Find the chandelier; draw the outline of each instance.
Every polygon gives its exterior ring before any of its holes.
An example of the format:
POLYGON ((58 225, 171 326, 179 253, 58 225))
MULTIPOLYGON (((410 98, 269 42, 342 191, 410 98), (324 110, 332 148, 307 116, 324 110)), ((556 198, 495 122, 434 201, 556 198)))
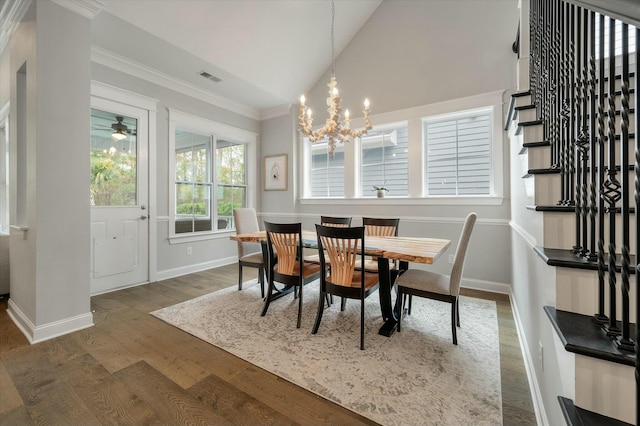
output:
POLYGON ((344 112, 344 122, 342 122, 340 116, 342 111, 340 105, 341 101, 337 87, 337 83, 334 71, 335 64, 334 53, 334 36, 335 4, 332 0, 331 43, 331 57, 332 61, 331 78, 328 86, 329 88, 327 101, 329 117, 326 119, 325 126, 315 131, 311 130, 313 121, 311 109, 305 106, 305 98, 303 94, 300 98, 299 115, 300 129, 311 142, 316 142, 321 140, 328 139, 330 157, 333 158, 336 142, 347 142, 352 140, 356 137, 360 137, 366 134, 372 127, 369 115, 369 99, 364 100, 364 112, 365 127, 359 130, 354 130, 350 128, 350 121, 348 108, 344 112))

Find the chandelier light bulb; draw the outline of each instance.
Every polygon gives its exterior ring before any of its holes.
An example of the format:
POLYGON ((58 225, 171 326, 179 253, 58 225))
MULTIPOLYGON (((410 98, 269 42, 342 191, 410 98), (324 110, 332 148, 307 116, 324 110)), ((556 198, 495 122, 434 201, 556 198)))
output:
POLYGON ((337 87, 337 83, 334 72, 334 59, 333 55, 334 47, 334 38, 333 31, 335 15, 335 2, 332 1, 331 49, 332 57, 331 79, 328 85, 328 98, 326 99, 329 115, 325 122, 325 126, 314 131, 312 127, 311 110, 305 106, 305 99, 304 95, 300 97, 299 112, 299 125, 302 132, 312 143, 322 141, 327 141, 329 150, 328 153, 330 158, 334 158, 335 144, 338 142, 348 142, 355 138, 359 138, 366 134, 372 127, 369 115, 369 100, 365 98, 364 120, 365 126, 359 130, 354 130, 350 128, 350 116, 349 111, 345 109, 344 118, 344 123, 341 122, 341 101, 337 87))

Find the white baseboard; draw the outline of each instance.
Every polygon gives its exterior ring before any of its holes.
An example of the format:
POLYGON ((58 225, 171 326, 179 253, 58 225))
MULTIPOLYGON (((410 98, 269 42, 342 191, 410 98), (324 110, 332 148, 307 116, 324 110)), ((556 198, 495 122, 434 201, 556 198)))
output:
POLYGON ((545 409, 543 400, 535 371, 530 349, 528 346, 526 336, 521 321, 516 303, 511 292, 509 294, 510 301, 521 349, 528 380, 532 397, 532 401, 538 425, 541 426, 549 426, 549 424, 545 409))
POLYGON ((461 287, 469 289, 478 290, 495 293, 507 294, 511 294, 511 286, 507 284, 490 281, 467 279, 463 278, 461 282, 461 287))
POLYGON ((77 331, 93 326, 93 316, 91 312, 63 319, 39 326, 35 326, 13 301, 9 298, 7 312, 14 323, 26 337, 30 344, 34 344, 77 331))
POLYGON ((157 272, 157 281, 160 281, 181 276, 184 275, 210 269, 234 263, 238 261, 237 255, 212 261, 189 265, 181 267, 169 269, 157 272))

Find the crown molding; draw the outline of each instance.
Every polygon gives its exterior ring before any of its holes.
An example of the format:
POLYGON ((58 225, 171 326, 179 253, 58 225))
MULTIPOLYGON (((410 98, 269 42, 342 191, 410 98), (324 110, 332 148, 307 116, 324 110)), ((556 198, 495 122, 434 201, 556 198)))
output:
POLYGON ((158 85, 195 98, 215 106, 220 107, 235 113, 257 120, 261 119, 260 112, 253 108, 248 107, 178 79, 114 53, 106 49, 93 45, 91 49, 91 60, 96 63, 108 67, 145 80, 158 85))
POLYGON ((31 0, 16 0, 14 1, 6 1, 0 11, 0 54, 3 53, 13 33, 24 16, 31 3, 31 0))
POLYGON ((281 105, 266 109, 261 111, 260 116, 261 120, 265 120, 282 116, 290 114, 292 104, 288 103, 288 104, 281 105))
POLYGON ((98 0, 51 0, 52 2, 57 4, 83 16, 90 19, 93 19, 97 13, 104 9, 105 4, 98 0))

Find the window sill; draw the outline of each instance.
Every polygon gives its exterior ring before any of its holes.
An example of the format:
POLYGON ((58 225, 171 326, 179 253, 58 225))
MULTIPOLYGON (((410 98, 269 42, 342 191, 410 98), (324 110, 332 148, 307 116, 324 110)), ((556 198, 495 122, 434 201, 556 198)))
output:
POLYGON ((498 206, 503 204, 505 197, 501 196, 462 197, 439 197, 419 198, 399 197, 387 196, 383 198, 353 198, 349 199, 345 198, 300 198, 299 203, 305 205, 382 205, 386 204, 401 205, 481 205, 498 206))
POLYGON ((225 229, 227 230, 192 233, 178 234, 170 235, 168 239, 170 245, 202 241, 210 240, 223 239, 229 239, 229 236, 235 234, 235 229, 225 229))

